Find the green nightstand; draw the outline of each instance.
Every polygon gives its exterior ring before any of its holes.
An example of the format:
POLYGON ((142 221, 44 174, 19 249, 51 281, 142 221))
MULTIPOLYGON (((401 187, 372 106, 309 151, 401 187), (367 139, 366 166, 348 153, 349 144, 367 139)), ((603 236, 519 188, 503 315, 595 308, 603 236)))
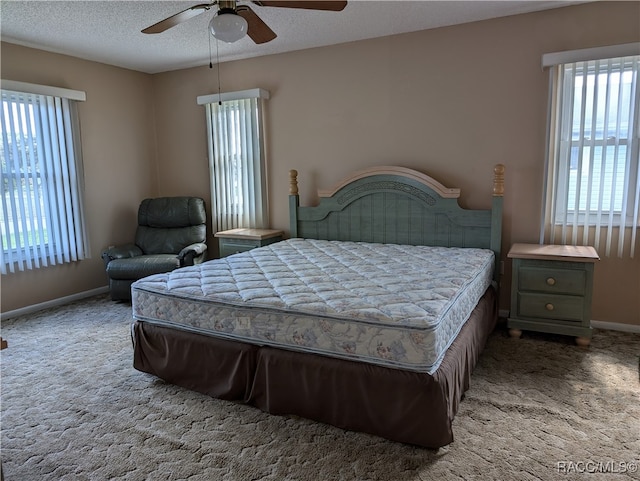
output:
POLYGON ((219 240, 219 250, 221 258, 237 253, 244 252, 259 247, 265 246, 283 240, 283 231, 270 229, 259 229, 239 228, 230 230, 217 232, 215 235, 219 240))
POLYGON ((592 332, 590 324, 594 263, 600 259, 594 248, 589 246, 571 246, 528 244, 514 244, 507 256, 513 259, 510 316, 507 321, 511 337, 519 338, 523 330, 527 330, 572 336, 576 336, 576 343, 585 346, 589 345, 592 332))

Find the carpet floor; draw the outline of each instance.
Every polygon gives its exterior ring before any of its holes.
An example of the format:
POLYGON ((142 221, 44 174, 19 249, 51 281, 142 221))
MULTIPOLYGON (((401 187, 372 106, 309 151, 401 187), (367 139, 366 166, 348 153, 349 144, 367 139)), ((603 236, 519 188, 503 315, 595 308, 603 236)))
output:
POLYGON ((637 469, 640 462, 640 335, 596 329, 590 348, 579 348, 570 338, 526 332, 521 340, 510 339, 503 325, 491 335, 453 424, 455 442, 436 451, 392 442, 374 436, 347 431, 296 417, 270 415, 241 404, 218 400, 174 386, 132 368, 131 306, 100 296, 4 321, 1 335, 10 345, 1 354, 1 457, 5 481, 69 480, 310 481, 542 480, 574 479, 615 480, 640 479, 637 469))

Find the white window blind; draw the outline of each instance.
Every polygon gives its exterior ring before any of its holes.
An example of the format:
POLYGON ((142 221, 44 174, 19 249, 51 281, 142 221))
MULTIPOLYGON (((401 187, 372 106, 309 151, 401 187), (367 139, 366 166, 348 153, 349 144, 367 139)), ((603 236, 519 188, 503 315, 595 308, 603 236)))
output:
MULTIPOLYGON (((547 159, 547 192, 541 242, 576 245, 592 245, 603 255, 634 256, 638 239, 637 233, 640 217, 640 121, 640 86, 638 79, 640 55, 591 59, 569 61, 572 55, 557 55, 566 62, 552 66, 548 154, 547 159)), ((610 52, 590 50, 589 54, 600 55, 610 52)), ((577 51, 576 58, 585 57, 584 52, 577 51)))
POLYGON ((62 89, 3 81, 0 127, 2 138, 0 154, 2 165, 2 187, 0 229, 2 244, 0 255, 0 267, 2 274, 80 260, 89 257, 83 210, 83 177, 79 130, 75 101, 68 97, 84 100, 84 93, 62 89), (18 88, 24 86, 25 92, 4 89, 9 86, 18 88), (70 93, 73 95, 61 97, 45 93, 63 94, 70 93))
POLYGON ((268 212, 262 99, 268 98, 268 93, 263 90, 258 89, 238 93, 198 97, 198 103, 205 104, 207 121, 211 180, 212 212, 214 229, 218 231, 241 227, 248 228, 259 228, 268 226, 268 212))

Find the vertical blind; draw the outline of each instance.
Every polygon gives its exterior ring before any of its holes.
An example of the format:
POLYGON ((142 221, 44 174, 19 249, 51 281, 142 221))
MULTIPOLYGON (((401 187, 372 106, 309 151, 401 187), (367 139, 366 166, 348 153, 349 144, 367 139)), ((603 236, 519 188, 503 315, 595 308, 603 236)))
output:
POLYGON ((209 138, 209 158, 211 177, 213 226, 218 231, 241 227, 248 228, 259 228, 268 226, 268 213, 262 103, 259 95, 248 98, 222 100, 205 103, 209 138))
POLYGON ((2 217, 0 221, 0 232, 2 236, 0 267, 2 274, 80 260, 89 256, 82 201, 83 193, 83 178, 78 119, 75 101, 57 96, 6 90, 2 90, 2 113, 0 121, 2 140, 1 150, 2 170, 2 217))
POLYGON ((548 192, 543 233, 551 243, 591 245, 607 256, 614 252, 621 257, 627 252, 631 258, 635 255, 640 214, 640 157, 639 153, 640 141, 640 87, 638 80, 640 56, 629 56, 562 63, 552 67, 552 88, 548 164, 548 192))

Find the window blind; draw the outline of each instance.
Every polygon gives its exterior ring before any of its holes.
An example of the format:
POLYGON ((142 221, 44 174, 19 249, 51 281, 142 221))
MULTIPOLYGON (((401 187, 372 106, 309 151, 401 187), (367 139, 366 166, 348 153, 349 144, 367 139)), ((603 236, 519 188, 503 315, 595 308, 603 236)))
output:
POLYGON ((80 260, 89 256, 82 201, 83 193, 83 177, 78 118, 75 102, 69 98, 35 93, 12 91, 2 89, 2 114, 0 118, 2 171, 2 217, 0 221, 0 230, 2 237, 2 249, 0 253, 0 267, 2 274, 80 260))
MULTIPOLYGON (((575 245, 592 245, 607 256, 614 252, 619 256, 635 256, 640 215, 639 136, 640 89, 638 78, 640 55, 582 60, 552 66, 549 133, 547 195, 541 241, 575 245)), ((582 53, 578 58, 588 57, 603 52, 590 50, 588 54, 582 53)), ((571 59, 566 54, 550 58, 571 59)))
MULTIPOLYGON (((263 110, 261 90, 250 91, 258 94, 245 98, 235 98, 226 93, 226 97, 213 96, 199 97, 199 103, 205 102, 209 143, 209 158, 211 177, 213 226, 216 231, 226 230, 239 227, 254 228, 266 227, 268 223, 268 209, 266 183, 266 166, 264 146, 263 110)), ((240 97, 248 92, 239 92, 240 97)))

